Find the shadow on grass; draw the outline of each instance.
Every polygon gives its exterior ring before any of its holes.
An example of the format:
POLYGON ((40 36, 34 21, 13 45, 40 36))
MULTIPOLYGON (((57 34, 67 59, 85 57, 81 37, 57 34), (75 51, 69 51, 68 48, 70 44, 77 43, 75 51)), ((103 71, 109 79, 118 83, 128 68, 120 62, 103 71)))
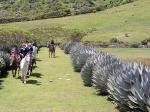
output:
POLYGON ((104 97, 109 95, 106 93, 101 93, 96 91, 96 92, 93 93, 93 95, 99 96, 103 96, 104 97))
POLYGON ((4 80, 0 80, 0 89, 3 89, 2 82, 3 84, 4 80))
POLYGON ((36 59, 36 61, 43 61, 40 59, 36 59))
MULTIPOLYGON (((4 70, 5 71, 1 71, 0 76, 0 78, 7 78, 8 76, 8 71, 4 70)), ((11 71, 10 68, 9 71, 11 71)))
POLYGON ((33 66, 32 69, 34 70, 35 68, 39 68, 37 66, 33 66))
POLYGON ((1 78, 3 79, 0 79, 0 89, 3 89, 4 86, 3 85, 4 81, 3 78, 7 78, 8 76, 8 72, 5 70, 3 70, 2 72, 1 70, 0 77, 1 78))
POLYGON ((43 75, 40 73, 32 73, 30 76, 38 78, 42 78, 43 75))
POLYGON ((54 58, 58 58, 60 56, 54 56, 56 57, 52 57, 54 58))
POLYGON ((27 84, 40 85, 41 85, 41 82, 40 82, 36 80, 29 80, 28 79, 27 84))

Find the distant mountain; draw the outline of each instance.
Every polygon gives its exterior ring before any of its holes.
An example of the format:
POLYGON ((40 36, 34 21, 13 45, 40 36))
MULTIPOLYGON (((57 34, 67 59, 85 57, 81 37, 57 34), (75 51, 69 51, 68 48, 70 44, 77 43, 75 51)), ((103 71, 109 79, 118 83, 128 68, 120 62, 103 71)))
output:
POLYGON ((88 13, 94 13, 98 11, 102 11, 102 10, 116 6, 117 6, 135 1, 136 0, 0 0, 0 23, 5 23, 21 21, 37 20, 41 19, 54 18, 67 16, 83 14, 88 13))

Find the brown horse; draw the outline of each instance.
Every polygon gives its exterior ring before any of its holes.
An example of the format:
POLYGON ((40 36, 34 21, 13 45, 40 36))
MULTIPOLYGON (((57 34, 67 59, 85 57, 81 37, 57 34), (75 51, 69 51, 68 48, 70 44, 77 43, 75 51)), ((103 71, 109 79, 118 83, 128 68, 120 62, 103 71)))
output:
POLYGON ((52 57, 54 58, 55 56, 55 45, 53 44, 49 44, 48 49, 49 47, 49 58, 52 57))
POLYGON ((18 75, 19 73, 19 65, 21 60, 20 55, 19 56, 16 52, 16 49, 14 49, 16 48, 12 49, 10 57, 10 65, 12 69, 12 73, 13 77, 16 77, 17 71, 18 69, 18 75))

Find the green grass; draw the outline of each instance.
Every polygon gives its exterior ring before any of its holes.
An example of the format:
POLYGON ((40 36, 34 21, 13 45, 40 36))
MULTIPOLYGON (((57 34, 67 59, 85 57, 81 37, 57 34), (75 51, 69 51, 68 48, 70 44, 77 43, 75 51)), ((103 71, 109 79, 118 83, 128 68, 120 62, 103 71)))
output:
POLYGON ((39 60, 37 66, 33 72, 33 74, 28 80, 31 82, 25 85, 24 84, 23 85, 19 79, 13 79, 11 74, 9 71, 9 74, 7 78, 2 78, 0 82, 2 83, 0 91, 0 108, 1 112, 117 112, 114 107, 112 103, 106 100, 107 99, 106 97, 98 96, 95 94, 96 92, 94 88, 92 88, 84 87, 80 78, 80 77, 79 73, 77 73, 73 72, 73 68, 72 68, 70 59, 68 55, 64 55, 58 48, 56 54, 57 58, 49 59, 48 56, 48 49, 44 48, 45 49, 41 49, 38 59, 39 60), (66 79, 70 79, 71 80, 66 80, 66 79))
POLYGON ((75 16, 51 19, 41 20, 26 22, 15 23, 0 25, 0 29, 3 28, 5 29, 10 28, 17 28, 15 27, 25 30, 29 30, 37 28, 50 27, 54 27, 58 26, 69 30, 73 29, 77 29, 86 32, 87 34, 88 35, 83 38, 83 41, 96 41, 94 42, 100 41, 107 42, 112 38, 117 38, 122 41, 131 43, 138 42, 139 42, 144 39, 149 37, 150 33, 150 16, 149 12, 150 8, 149 6, 150 2, 149 0, 138 0, 138 1, 128 4, 117 7, 112 8, 98 13, 75 16), (126 32, 130 36, 128 37, 125 36, 126 32))
POLYGON ((148 65, 150 65, 150 49, 148 48, 101 48, 98 50, 102 51, 107 52, 115 56, 119 57, 124 60, 132 61, 136 61, 144 63, 148 65))

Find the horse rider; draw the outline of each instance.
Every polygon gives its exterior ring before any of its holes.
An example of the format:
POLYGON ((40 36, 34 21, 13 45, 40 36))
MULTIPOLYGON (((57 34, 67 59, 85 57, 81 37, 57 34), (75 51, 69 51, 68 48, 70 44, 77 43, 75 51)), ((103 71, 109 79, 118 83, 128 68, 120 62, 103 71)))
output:
POLYGON ((15 44, 11 50, 10 57, 10 58, 13 57, 16 59, 18 60, 16 61, 20 61, 20 56, 19 52, 20 50, 18 46, 16 45, 15 44))
POLYGON ((16 75, 17 69, 19 66, 21 59, 20 55, 19 54, 18 48, 19 47, 15 46, 11 49, 10 60, 10 67, 11 65, 13 77, 17 76, 16 75), (15 71, 14 72, 14 70, 15 70, 15 71))
POLYGON ((55 44, 54 40, 51 40, 50 44, 55 47, 55 44))
POLYGON ((20 48, 20 53, 21 59, 25 57, 28 52, 28 51, 27 47, 25 43, 23 43, 22 46, 21 50, 20 48))
MULTIPOLYGON (((55 44, 54 40, 51 40, 48 47, 51 48, 53 48, 55 50, 56 45, 55 44)), ((54 50, 54 52, 55 52, 55 51, 54 50)))
POLYGON ((28 53, 32 55, 33 49, 33 47, 31 43, 29 43, 27 47, 27 49, 28 53))

